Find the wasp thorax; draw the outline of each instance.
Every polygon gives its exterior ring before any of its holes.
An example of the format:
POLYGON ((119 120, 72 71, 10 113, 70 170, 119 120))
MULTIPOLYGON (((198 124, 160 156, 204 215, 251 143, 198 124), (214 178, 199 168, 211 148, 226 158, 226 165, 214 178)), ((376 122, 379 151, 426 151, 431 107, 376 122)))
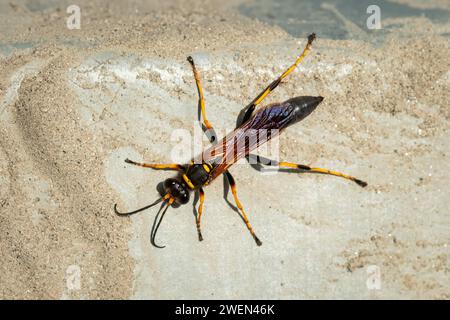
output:
POLYGON ((190 195, 187 187, 184 183, 179 181, 175 179, 170 178, 166 180, 165 179, 164 186, 165 192, 170 194, 179 204, 185 204, 189 201, 190 195))

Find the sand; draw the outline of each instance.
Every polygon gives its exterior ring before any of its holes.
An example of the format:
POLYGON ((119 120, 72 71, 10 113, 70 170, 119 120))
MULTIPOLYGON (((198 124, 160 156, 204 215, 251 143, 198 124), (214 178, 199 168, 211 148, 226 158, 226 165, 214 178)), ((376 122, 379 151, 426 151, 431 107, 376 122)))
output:
POLYGON ((358 21, 347 20, 341 1, 312 9, 338 17, 322 29, 298 31, 265 14, 255 19, 260 3, 238 0, 229 2, 133 1, 128 5, 118 1, 77 1, 82 10, 81 30, 66 29, 66 4, 55 1, 15 1, 0 4, 0 254, 0 298, 5 299, 98 299, 224 298, 269 299, 329 298, 450 299, 449 262, 450 228, 449 196, 450 170, 450 65, 448 1, 397 1, 393 4, 408 7, 410 11, 431 10, 430 16, 388 14, 379 33, 365 30, 358 21), (280 140, 280 159, 347 172, 370 183, 365 190, 346 181, 327 176, 288 174, 263 175, 244 163, 232 167, 240 197, 264 246, 256 246, 236 213, 224 200, 222 178, 207 188, 203 224, 204 242, 197 241, 192 204, 170 210, 157 238, 168 247, 162 250, 151 247, 149 237, 154 210, 129 218, 117 217, 112 209, 116 202, 122 210, 133 210, 152 202, 157 196, 156 185, 173 174, 132 167, 122 162, 126 158, 151 162, 169 162, 175 142, 171 137, 175 129, 184 129, 193 134, 197 125, 196 91, 186 56, 193 55, 202 76, 209 118, 221 134, 232 128, 239 111, 290 64, 305 44, 305 35, 315 30, 319 34, 313 50, 301 65, 265 102, 275 102, 299 95, 321 95, 326 99, 310 117, 281 135, 280 140), (374 288, 367 284, 373 266, 381 273, 380 287, 374 288))

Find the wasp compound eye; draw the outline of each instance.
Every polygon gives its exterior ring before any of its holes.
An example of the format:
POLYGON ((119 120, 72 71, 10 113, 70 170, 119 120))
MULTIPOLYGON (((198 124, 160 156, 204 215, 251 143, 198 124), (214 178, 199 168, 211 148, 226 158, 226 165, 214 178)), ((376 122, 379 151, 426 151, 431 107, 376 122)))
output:
POLYGON ((170 178, 165 180, 164 185, 165 192, 170 194, 179 204, 185 204, 189 201, 190 195, 188 190, 185 184, 175 179, 170 178))

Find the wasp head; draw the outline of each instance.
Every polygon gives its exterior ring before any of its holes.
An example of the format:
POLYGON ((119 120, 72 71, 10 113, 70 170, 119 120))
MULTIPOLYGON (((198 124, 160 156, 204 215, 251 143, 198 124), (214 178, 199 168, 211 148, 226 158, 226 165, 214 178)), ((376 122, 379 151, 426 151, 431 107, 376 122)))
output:
POLYGON ((175 199, 175 201, 179 204, 185 204, 189 201, 190 195, 188 188, 185 183, 172 178, 171 178, 164 180, 164 189, 166 193, 166 194, 170 194, 171 197, 175 199))

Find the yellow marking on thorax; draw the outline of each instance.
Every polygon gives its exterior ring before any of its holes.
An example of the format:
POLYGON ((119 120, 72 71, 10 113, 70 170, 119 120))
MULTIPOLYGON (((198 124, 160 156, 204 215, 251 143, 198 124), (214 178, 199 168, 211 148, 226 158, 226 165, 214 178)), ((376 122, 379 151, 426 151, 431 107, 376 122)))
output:
POLYGON ((189 188, 194 189, 195 189, 195 187, 192 183, 190 179, 188 178, 186 174, 183 174, 182 177, 183 179, 189 187, 189 188))

